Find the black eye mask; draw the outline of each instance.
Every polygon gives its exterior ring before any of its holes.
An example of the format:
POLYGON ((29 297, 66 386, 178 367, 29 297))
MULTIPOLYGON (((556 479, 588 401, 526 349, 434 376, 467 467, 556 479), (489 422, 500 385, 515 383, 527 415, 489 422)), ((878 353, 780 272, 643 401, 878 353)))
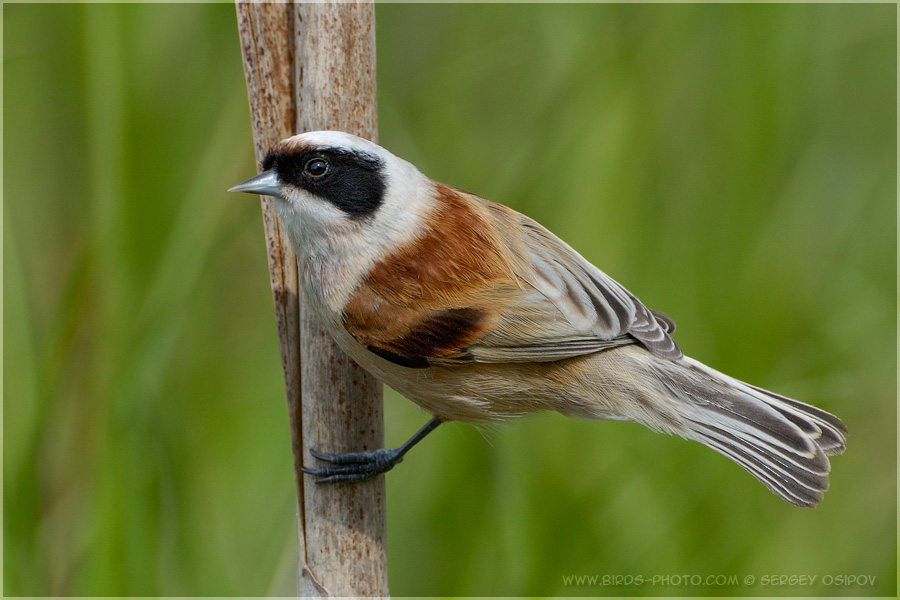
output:
POLYGON ((317 148, 298 151, 284 150, 269 153, 263 162, 263 170, 275 169, 282 182, 301 188, 331 203, 354 218, 362 218, 373 214, 383 201, 385 186, 382 161, 372 155, 333 148, 317 148))

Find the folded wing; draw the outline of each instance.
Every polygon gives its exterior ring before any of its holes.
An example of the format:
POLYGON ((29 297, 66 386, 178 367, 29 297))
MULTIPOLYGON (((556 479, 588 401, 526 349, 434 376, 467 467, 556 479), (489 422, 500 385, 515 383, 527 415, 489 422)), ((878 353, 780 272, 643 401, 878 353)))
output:
POLYGON ((624 336, 629 336, 655 354, 665 358, 676 359, 682 356, 681 350, 669 334, 675 330, 675 323, 663 313, 647 309, 634 295, 589 262, 559 238, 533 220, 506 207, 478 199, 495 217, 497 231, 502 233, 506 245, 516 256, 516 274, 530 284, 550 301, 579 332, 591 334, 597 340, 613 341, 624 336))

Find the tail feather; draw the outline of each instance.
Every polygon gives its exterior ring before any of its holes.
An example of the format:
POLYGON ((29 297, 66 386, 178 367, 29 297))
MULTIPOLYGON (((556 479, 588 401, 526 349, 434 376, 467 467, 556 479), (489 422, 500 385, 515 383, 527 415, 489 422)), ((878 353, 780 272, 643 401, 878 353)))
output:
POLYGON ((797 476, 797 468, 790 471, 782 470, 777 462, 767 461, 762 449, 754 448, 725 431, 715 428, 710 428, 706 434, 701 434, 695 439, 729 458, 753 475, 774 493, 792 504, 804 506, 813 506, 819 502, 828 486, 827 475, 818 477, 803 477, 804 481, 800 482, 797 476))
POLYGON ((845 438, 848 433, 846 426, 835 416, 814 406, 806 404, 790 398, 776 394, 761 388, 744 384, 753 390, 773 399, 772 406, 797 425, 806 424, 812 424, 813 434, 818 430, 817 444, 827 455, 840 454, 846 449, 845 438))
POLYGON ((803 506, 815 506, 828 488, 829 463, 827 455, 844 452, 847 429, 838 418, 820 409, 742 382, 721 373, 687 357, 674 361, 665 361, 652 356, 649 363, 653 382, 662 388, 665 401, 653 407, 660 417, 650 425, 667 424, 665 428, 684 437, 697 441, 728 457, 753 475, 772 491, 790 503, 803 506))

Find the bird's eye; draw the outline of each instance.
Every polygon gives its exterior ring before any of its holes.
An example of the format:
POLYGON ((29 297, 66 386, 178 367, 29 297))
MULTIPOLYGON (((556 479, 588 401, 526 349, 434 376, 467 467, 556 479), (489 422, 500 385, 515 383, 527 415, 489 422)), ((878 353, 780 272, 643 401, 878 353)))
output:
POLYGON ((322 177, 328 170, 329 166, 328 161, 318 158, 310 160, 306 164, 305 169, 308 174, 314 177, 322 177))

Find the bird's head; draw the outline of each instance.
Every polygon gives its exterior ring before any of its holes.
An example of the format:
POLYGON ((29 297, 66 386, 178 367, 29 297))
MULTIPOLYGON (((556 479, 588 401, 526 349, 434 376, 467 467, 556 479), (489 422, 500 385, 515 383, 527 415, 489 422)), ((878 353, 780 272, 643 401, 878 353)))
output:
POLYGON ((397 157, 373 142, 340 131, 318 131, 305 133, 280 141, 266 154, 260 174, 228 190, 267 195, 275 198, 274 205, 296 246, 315 244, 325 238, 360 238, 349 242, 362 240, 386 248, 401 242, 415 231, 422 216, 433 203, 433 183, 411 164, 397 157))

